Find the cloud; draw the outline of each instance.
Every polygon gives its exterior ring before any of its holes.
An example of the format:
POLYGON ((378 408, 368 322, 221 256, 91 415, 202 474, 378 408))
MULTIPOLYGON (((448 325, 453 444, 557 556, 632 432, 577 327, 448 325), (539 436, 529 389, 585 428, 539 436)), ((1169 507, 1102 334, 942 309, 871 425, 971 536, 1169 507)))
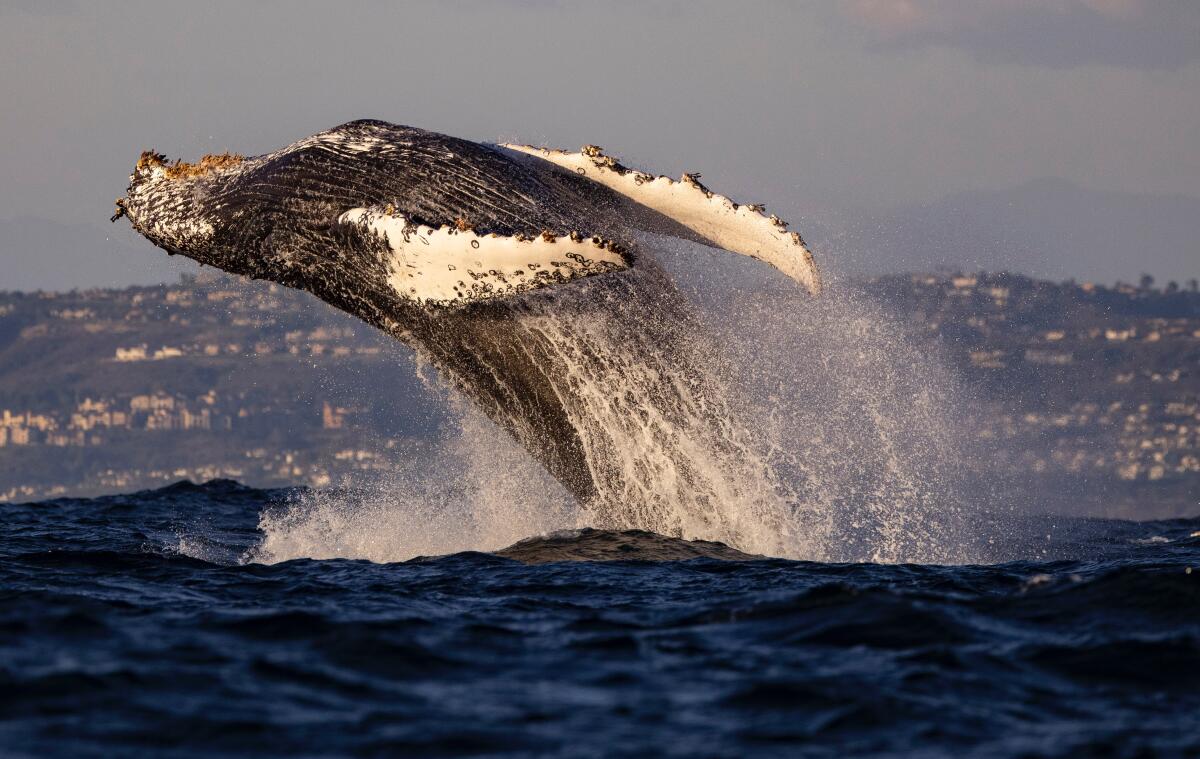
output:
POLYGON ((1145 69, 1174 69, 1200 59, 1200 3, 1193 0, 979 0, 973 3, 956 0, 841 0, 842 15, 867 32, 881 49, 907 49, 929 46, 960 47, 984 62, 1021 63, 1063 68, 1093 63, 1145 69))

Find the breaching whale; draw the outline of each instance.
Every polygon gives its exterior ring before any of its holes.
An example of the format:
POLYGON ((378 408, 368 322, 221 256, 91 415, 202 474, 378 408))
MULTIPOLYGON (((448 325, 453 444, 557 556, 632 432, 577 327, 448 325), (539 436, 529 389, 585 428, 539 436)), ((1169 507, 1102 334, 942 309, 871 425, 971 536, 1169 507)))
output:
MULTIPOLYGON (((630 525, 614 515, 660 511, 664 500, 717 498, 721 494, 694 447, 733 445, 719 413, 720 398, 692 368, 708 360, 686 302, 654 259, 652 239, 638 231, 677 237, 761 259, 816 294, 821 282, 808 246, 784 221, 710 191, 691 173, 677 181, 628 168, 592 145, 576 153, 512 144, 484 144, 375 120, 360 119, 256 157, 227 154, 174 163, 152 150, 141 154, 112 220, 127 216, 135 230, 159 247, 228 272, 302 289, 405 342, 511 435, 580 501, 595 507, 599 524, 630 525)), ((661 532, 680 531, 679 525, 657 525, 661 532)))

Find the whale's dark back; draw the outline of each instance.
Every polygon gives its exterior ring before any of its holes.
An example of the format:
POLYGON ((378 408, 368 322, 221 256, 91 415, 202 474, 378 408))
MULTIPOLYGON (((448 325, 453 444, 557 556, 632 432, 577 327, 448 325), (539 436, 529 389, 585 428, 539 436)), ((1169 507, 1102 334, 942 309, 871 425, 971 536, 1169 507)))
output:
POLYGON ((481 234, 538 234, 544 229, 582 229, 596 221, 592 208, 580 207, 575 198, 563 198, 560 189, 547 183, 540 173, 491 146, 425 130, 373 120, 360 120, 323 132, 275 154, 264 156, 260 165, 237 176, 228 186, 229 195, 255 199, 286 199, 287 226, 310 225, 321 228, 331 217, 350 208, 389 205, 411 222, 436 228, 463 219, 481 234))

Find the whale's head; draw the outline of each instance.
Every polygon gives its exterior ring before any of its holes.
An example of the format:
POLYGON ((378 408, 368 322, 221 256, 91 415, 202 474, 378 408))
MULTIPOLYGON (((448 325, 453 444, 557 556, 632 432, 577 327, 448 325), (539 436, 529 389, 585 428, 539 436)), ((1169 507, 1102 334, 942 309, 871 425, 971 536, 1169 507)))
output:
POLYGON ((164 156, 154 151, 144 151, 130 174, 126 195, 117 200, 113 222, 123 216, 128 217, 136 231, 170 254, 181 254, 202 263, 228 270, 245 268, 229 258, 229 249, 219 244, 218 231, 224 226, 218 217, 224 209, 220 197, 232 174, 239 172, 244 160, 242 156, 234 154, 206 155, 196 163, 168 162, 164 156))
POLYGON ((323 172, 311 169, 313 146, 310 141, 292 149, 250 158, 230 153, 204 156, 196 162, 170 161, 156 151, 143 152, 133 169, 125 195, 117 200, 111 222, 126 217, 135 231, 171 255, 180 255, 231 274, 264 280, 306 291, 373 324, 395 332, 400 318, 409 313, 394 288, 388 287, 387 240, 363 224, 338 224, 338 213, 352 201, 342 198, 336 171, 323 172))
POLYGON ((605 234, 577 195, 556 194, 554 185, 492 148, 396 126, 388 141, 376 135, 377 123, 355 123, 299 141, 276 152, 248 158, 235 154, 208 155, 193 163, 170 161, 156 151, 143 152, 130 176, 126 196, 119 199, 113 221, 126 216, 136 231, 160 248, 227 272, 303 289, 358 315, 382 308, 391 312, 401 308, 394 301, 421 308, 456 307, 506 298, 583 278, 625 270, 635 261, 629 240, 605 234))

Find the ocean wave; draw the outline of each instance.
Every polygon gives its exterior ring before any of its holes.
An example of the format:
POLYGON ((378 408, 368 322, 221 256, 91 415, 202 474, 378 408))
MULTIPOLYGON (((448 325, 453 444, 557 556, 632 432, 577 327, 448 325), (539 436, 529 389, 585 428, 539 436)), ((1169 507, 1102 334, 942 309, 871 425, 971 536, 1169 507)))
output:
POLYGON ((799 746, 812 754, 1039 755, 1189 755, 1200 751, 1200 702, 1193 675, 1200 667, 1200 573, 1200 520, 1145 523, 1029 519, 1027 557, 1013 540, 999 563, 959 565, 804 562, 747 555, 725 545, 633 531, 553 530, 486 551, 460 551, 385 563, 356 558, 295 558, 270 564, 242 560, 261 539, 261 512, 286 504, 293 494, 224 482, 180 485, 133 495, 4 506, 8 528, 0 537, 0 724, 6 750, 17 754, 168 753, 506 755, 793 755, 799 746))

